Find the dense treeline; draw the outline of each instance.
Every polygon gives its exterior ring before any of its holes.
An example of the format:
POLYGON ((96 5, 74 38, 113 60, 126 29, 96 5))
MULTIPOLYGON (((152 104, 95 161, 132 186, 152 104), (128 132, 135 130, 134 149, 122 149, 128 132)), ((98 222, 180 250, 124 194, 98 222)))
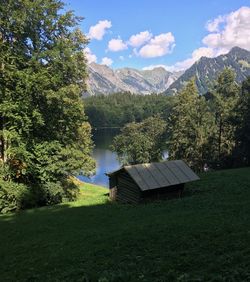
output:
POLYGON ((177 102, 173 110, 170 121, 169 150, 170 159, 176 159, 181 158, 187 161, 192 167, 198 171, 202 170, 204 166, 214 168, 226 168, 245 165, 249 165, 249 159, 250 133, 249 129, 250 95, 250 77, 239 86, 235 81, 235 73, 230 69, 225 69, 218 77, 214 87, 206 98, 198 93, 194 80, 190 81, 177 97, 177 102))
POLYGON ((167 119, 173 106, 175 98, 162 95, 153 94, 144 96, 140 95, 135 95, 128 93, 117 93, 106 96, 102 95, 98 96, 94 96, 84 99, 85 105, 85 112, 89 119, 90 124, 94 127, 119 127, 123 126, 128 123, 133 122, 140 122, 147 118, 152 116, 156 114, 161 114, 165 120, 167 119))
MULTIPOLYGON (((201 171, 205 168, 226 168, 250 164, 250 77, 239 86, 235 81, 235 73, 230 69, 225 69, 219 76, 209 94, 203 96, 199 94, 194 78, 174 97, 165 114, 165 121, 159 117, 153 117, 149 119, 152 129, 156 131, 159 126, 159 136, 165 136, 170 159, 184 159, 195 171, 201 171), (163 135, 162 128, 159 124, 165 124, 166 131, 163 135)), ((128 155, 125 160, 128 163, 139 163, 156 160, 155 155, 159 161, 162 157, 157 150, 159 150, 158 142, 153 137, 158 135, 150 133, 151 130, 143 129, 144 122, 136 123, 132 122, 124 127, 120 135, 115 138, 113 146, 118 153, 119 157, 124 160, 124 156, 128 155), (130 147, 139 148, 137 155, 130 147), (142 134, 139 133, 142 128, 142 134)))

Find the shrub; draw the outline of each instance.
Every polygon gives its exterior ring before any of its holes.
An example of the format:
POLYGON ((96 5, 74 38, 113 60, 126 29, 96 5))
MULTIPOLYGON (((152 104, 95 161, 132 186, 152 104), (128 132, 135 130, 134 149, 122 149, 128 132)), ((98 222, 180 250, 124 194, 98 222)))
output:
POLYGON ((0 213, 6 213, 12 211, 18 211, 18 210, 26 208, 28 203, 32 204, 30 192, 27 186, 23 184, 16 183, 12 181, 5 181, 1 179, 0 180, 0 213))
POLYGON ((39 205, 54 205, 62 202, 75 200, 77 197, 79 193, 79 189, 71 180, 67 179, 64 180, 60 182, 48 182, 41 186, 40 190, 39 205))
POLYGON ((54 182, 48 182, 41 185, 28 185, 15 182, 11 180, 4 180, 0 172, 0 213, 4 213, 18 211, 24 209, 48 205, 54 205, 63 202, 68 201, 72 201, 76 199, 79 193, 79 189, 72 179, 63 179, 62 181, 54 182))

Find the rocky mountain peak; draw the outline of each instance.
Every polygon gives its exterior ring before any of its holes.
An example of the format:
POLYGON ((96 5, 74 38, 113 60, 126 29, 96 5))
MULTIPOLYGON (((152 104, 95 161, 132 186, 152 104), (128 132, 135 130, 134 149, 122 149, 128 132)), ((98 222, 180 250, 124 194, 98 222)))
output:
POLYGON ((244 49, 237 47, 233 47, 228 54, 224 54, 214 58, 202 57, 196 62, 188 69, 176 80, 175 80, 165 92, 168 95, 172 95, 180 91, 189 80, 193 77, 195 77, 197 86, 200 94, 204 94, 210 90, 211 86, 221 72, 226 68, 230 68, 234 70, 236 74, 236 81, 240 83, 250 75, 250 52, 244 49))
POLYGON ((140 70, 133 68, 122 68, 114 70, 107 66, 94 63, 89 64, 88 94, 93 95, 104 94, 106 95, 117 92, 128 92, 145 95, 153 93, 161 93, 167 89, 171 83, 177 79, 180 74, 177 74, 166 71, 163 67, 158 67, 151 70, 140 70))

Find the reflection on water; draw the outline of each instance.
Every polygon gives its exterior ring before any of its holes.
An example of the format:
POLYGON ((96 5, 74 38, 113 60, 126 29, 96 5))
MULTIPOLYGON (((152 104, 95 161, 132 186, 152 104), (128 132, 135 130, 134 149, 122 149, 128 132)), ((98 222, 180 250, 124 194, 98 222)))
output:
POLYGON ((114 137, 119 133, 119 129, 98 129, 93 132, 93 138, 95 145, 93 152, 93 157, 96 162, 96 174, 91 177, 85 177, 79 176, 79 179, 86 182, 104 186, 108 188, 108 178, 105 173, 113 171, 117 169, 121 166, 117 158, 117 153, 113 152, 109 148, 111 144, 114 137))
MULTIPOLYGON (((87 177, 79 176, 78 178, 84 182, 91 183, 103 186, 108 188, 108 178, 105 173, 113 171, 122 166, 117 159, 117 154, 111 151, 109 147, 112 143, 113 138, 119 133, 119 129, 98 129, 93 132, 93 139, 95 144, 95 148, 93 151, 93 157, 96 162, 96 174, 91 177, 87 177)), ((168 155, 166 150, 163 153, 163 158, 166 159, 168 155)))

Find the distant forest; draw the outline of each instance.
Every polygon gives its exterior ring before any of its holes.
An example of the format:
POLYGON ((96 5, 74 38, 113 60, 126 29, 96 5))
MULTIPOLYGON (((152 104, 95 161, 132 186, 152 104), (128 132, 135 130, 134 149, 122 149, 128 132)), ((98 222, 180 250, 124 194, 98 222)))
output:
POLYGON ((85 112, 89 119, 89 121, 92 127, 121 127, 128 123, 133 122, 140 122, 149 117, 159 114, 161 115, 163 119, 167 119, 174 105, 175 97, 169 97, 171 96, 153 94, 144 96, 140 95, 136 95, 129 93, 117 93, 106 96, 102 95, 98 96, 94 96, 84 99, 85 108, 85 112))

